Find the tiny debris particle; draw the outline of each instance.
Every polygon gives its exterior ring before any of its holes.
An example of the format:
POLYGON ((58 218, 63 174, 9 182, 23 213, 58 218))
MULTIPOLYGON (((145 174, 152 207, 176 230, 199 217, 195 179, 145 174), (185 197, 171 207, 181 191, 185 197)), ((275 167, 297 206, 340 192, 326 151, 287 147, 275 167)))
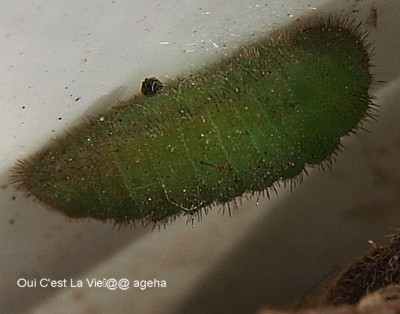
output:
POLYGON ((366 22, 367 22, 368 25, 377 29, 378 19, 378 11, 376 7, 372 5, 369 16, 366 22))
POLYGON ((151 78, 145 78, 145 79, 142 83, 141 90, 142 94, 148 97, 150 97, 154 96, 158 94, 162 91, 163 85, 161 81, 154 77, 149 77, 151 78))

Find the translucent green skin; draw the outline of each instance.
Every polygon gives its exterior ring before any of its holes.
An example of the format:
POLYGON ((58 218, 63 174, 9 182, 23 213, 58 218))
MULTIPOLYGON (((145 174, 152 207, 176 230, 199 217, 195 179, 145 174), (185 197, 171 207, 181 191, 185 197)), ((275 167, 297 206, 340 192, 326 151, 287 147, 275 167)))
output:
POLYGON ((187 212, 195 213, 212 204, 224 204, 247 192, 262 191, 272 186, 275 182, 292 178, 301 173, 307 164, 320 164, 338 149, 341 137, 352 131, 365 116, 370 103, 368 92, 371 80, 368 68, 368 56, 362 44, 352 31, 332 26, 310 28, 275 44, 265 40, 254 46, 256 50, 247 48, 230 58, 195 76, 183 79, 168 92, 154 97, 137 96, 126 106, 108 114, 103 121, 94 121, 79 127, 59 143, 34 159, 23 171, 25 187, 38 198, 72 217, 92 217, 104 220, 111 219, 117 222, 126 222, 138 219, 160 221, 187 212))

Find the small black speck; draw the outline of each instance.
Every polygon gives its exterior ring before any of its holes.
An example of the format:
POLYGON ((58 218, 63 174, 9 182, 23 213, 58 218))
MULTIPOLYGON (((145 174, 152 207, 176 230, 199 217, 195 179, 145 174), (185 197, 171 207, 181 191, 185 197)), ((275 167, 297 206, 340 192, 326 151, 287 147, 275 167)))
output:
POLYGON ((80 100, 81 98, 82 97, 77 97, 75 100, 76 102, 80 100))
POLYGON ((10 224, 14 224, 15 222, 15 220, 14 219, 10 219, 9 222, 10 224))
POLYGON ((62 120, 62 117, 58 117, 58 120, 62 120))
POLYGON ((13 201, 16 200, 16 196, 12 196, 12 199, 13 201))
POLYGON ((142 83, 141 90, 142 94, 148 97, 150 97, 154 96, 158 94, 162 91, 163 85, 161 81, 154 77, 149 77, 151 78, 145 78, 145 79, 142 83))

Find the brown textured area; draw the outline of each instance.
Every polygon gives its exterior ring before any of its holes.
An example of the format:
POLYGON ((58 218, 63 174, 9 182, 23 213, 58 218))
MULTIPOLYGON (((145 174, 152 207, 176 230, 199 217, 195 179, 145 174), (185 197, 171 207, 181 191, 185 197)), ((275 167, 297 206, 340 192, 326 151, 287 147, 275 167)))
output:
POLYGON ((356 304, 365 295, 388 285, 400 283, 400 236, 392 236, 390 245, 385 247, 377 247, 367 254, 360 260, 350 265, 339 277, 334 285, 329 291, 326 298, 326 303, 335 305, 342 304, 356 304))
POLYGON ((400 313, 400 286, 396 285, 392 285, 381 289, 373 293, 367 295, 362 298, 359 303, 352 305, 328 306, 324 305, 299 311, 283 311, 268 309, 264 309, 257 314, 334 314, 396 314, 400 313))
POLYGON ((265 309, 261 310, 259 314, 322 314, 400 314, 400 265, 399 261, 400 257, 400 235, 390 236, 390 245, 376 247, 361 258, 348 266, 337 278, 324 297, 320 298, 314 298, 314 304, 306 308, 299 310, 293 310, 285 311, 281 310, 265 309))

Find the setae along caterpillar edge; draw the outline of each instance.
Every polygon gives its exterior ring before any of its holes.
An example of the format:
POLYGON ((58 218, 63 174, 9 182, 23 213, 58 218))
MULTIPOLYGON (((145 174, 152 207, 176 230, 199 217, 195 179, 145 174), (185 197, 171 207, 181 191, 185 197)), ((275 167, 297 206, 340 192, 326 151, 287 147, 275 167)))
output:
POLYGON ((11 181, 20 185, 36 198, 72 217, 90 217, 124 224, 138 220, 154 222, 164 222, 183 214, 199 215, 213 204, 230 205, 235 198, 247 193, 261 192, 269 189, 277 182, 294 180, 309 165, 318 165, 330 161, 330 157, 340 148, 340 138, 358 129, 361 122, 371 114, 372 103, 369 91, 372 77, 369 71, 370 59, 364 35, 349 23, 336 17, 307 24, 301 28, 285 30, 264 38, 198 73, 180 78, 161 93, 162 83, 155 78, 149 78, 142 86, 142 95, 135 96, 125 105, 112 110, 100 118, 81 124, 64 137, 31 158, 17 163, 11 181))

